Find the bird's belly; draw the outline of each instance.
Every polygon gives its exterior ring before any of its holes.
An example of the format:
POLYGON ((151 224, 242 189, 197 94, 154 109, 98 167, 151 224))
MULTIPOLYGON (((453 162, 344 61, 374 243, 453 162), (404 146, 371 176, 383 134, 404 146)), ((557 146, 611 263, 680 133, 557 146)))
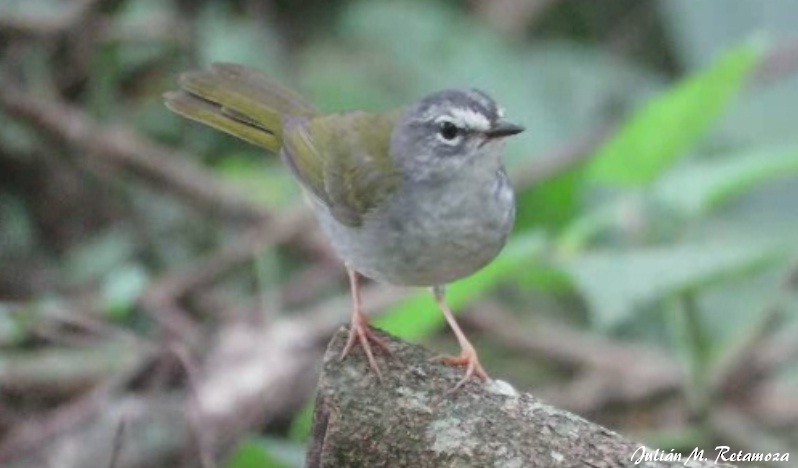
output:
POLYGON ((426 203, 415 203, 411 200, 404 200, 388 207, 379 215, 368 218, 360 227, 348 227, 336 222, 330 216, 322 216, 322 223, 339 255, 356 270, 373 279, 398 285, 419 286, 443 285, 474 273, 495 258, 505 243, 514 222, 514 200, 509 186, 503 191, 493 190, 485 194, 467 199, 448 196, 448 203, 441 203, 441 199, 423 197, 426 203))

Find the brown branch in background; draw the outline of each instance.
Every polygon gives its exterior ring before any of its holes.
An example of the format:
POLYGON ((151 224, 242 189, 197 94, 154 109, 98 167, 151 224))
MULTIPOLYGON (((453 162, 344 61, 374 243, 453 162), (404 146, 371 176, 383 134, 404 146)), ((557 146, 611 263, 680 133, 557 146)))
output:
POLYGON ((39 98, 7 84, 0 88, 0 106, 11 115, 58 139, 83 152, 90 157, 96 158, 117 168, 131 173, 149 182, 156 189, 173 193, 205 212, 235 221, 267 221, 272 218, 268 210, 255 204, 236 191, 223 184, 213 175, 199 165, 192 162, 188 155, 159 145, 125 128, 108 128, 97 123, 81 109, 51 98, 39 98))
POLYGON ((118 468, 121 455, 124 444, 124 440, 127 424, 127 418, 123 417, 120 420, 116 431, 114 435, 111 457, 109 464, 109 468, 118 468))
POLYGON ((281 299, 284 305, 288 307, 299 304, 304 304, 318 297, 320 292, 325 289, 336 283, 336 279, 345 280, 345 271, 343 265, 338 262, 325 262, 308 265, 306 269, 294 275, 282 284, 280 288, 281 292, 281 299))
MULTIPOLYGON (((766 383, 759 385, 756 397, 751 403, 748 409, 754 418, 764 420, 769 426, 782 430, 793 430, 798 424, 798 394, 795 390, 794 384, 787 382, 777 382, 772 379, 766 383)), ((798 359, 798 355, 794 355, 793 360, 798 359)))
POLYGON ((64 434, 77 425, 84 422, 103 410, 114 393, 118 391, 117 382, 104 384, 82 396, 74 402, 66 403, 51 411, 35 418, 29 418, 24 422, 15 426, 9 433, 5 435, 0 443, 0 465, 8 463, 17 458, 27 455, 40 449, 42 445, 64 434))
POLYGON ((504 34, 515 37, 520 37, 526 32, 530 25, 534 25, 545 12, 560 0, 495 0, 491 1, 473 1, 472 5, 480 15, 485 17, 488 22, 504 34))
POLYGON ((479 329, 487 335, 500 340, 503 345, 534 359, 579 372, 589 378, 589 386, 587 380, 580 380, 578 388, 583 390, 589 387, 590 391, 558 392, 546 395, 547 400, 583 414, 595 413, 610 404, 633 404, 659 397, 666 394, 678 393, 684 380, 683 370, 665 354, 639 344, 620 343, 586 332, 538 321, 535 325, 523 325, 498 303, 491 301, 482 301, 462 317, 463 322, 479 329))
POLYGON ((798 294, 798 259, 794 259, 787 268, 778 291, 775 296, 758 315, 760 319, 757 326, 749 332, 746 338, 717 366, 711 381, 712 388, 718 393, 728 397, 745 397, 754 389, 740 386, 744 382, 759 382, 773 375, 781 365, 794 359, 798 354, 798 341, 792 335, 781 341, 774 339, 774 335, 785 322, 790 305, 798 294))
POLYGON ((5 14, 0 17, 0 32, 16 36, 51 36, 63 33, 73 29, 84 23, 86 17, 93 13, 101 0, 73 0, 58 5, 59 15, 21 15, 5 14))
POLYGON ((655 2, 638 2, 617 20, 612 29, 608 34, 604 42, 606 47, 613 53, 617 55, 628 56, 633 53, 644 43, 656 25, 658 19, 657 17, 659 10, 655 2))
MULTIPOLYGON (((106 460, 113 457, 113 442, 98 444, 97 435, 118 432, 120 417, 128 421, 123 436, 124 457, 117 455, 118 468, 136 466, 172 466, 171 462, 195 440, 201 451, 204 466, 213 466, 213 460, 253 427, 284 419, 298 411, 312 394, 323 337, 318 336, 318 318, 309 314, 299 317, 281 318, 265 327, 254 327, 242 321, 225 322, 207 345, 207 352, 201 368, 192 364, 182 344, 176 343, 170 356, 177 356, 185 371, 187 384, 180 390, 163 390, 146 397, 124 392, 133 372, 112 378, 73 403, 69 403, 13 426, 0 442, 0 464, 19 463, 29 466, 44 466, 42 461, 57 456, 64 446, 85 448, 79 454, 79 460, 106 460), (163 431, 171 436, 164 440, 154 440, 151 434, 163 431)), ((58 458, 64 466, 94 466, 58 458)), ((340 311, 342 316, 348 312, 348 308, 340 311)))
POLYGON ((234 268, 252 259, 258 252, 263 251, 272 246, 287 242, 300 232, 306 232, 313 224, 313 220, 308 210, 298 210, 267 225, 256 228, 241 236, 239 240, 231 243, 208 256, 164 276, 152 284, 139 300, 140 304, 166 329, 177 336, 187 339, 195 334, 196 326, 193 319, 180 306, 181 301, 191 293, 209 286, 234 268))
POLYGON ((242 235, 239 239, 209 256, 186 268, 166 275, 153 286, 153 290, 146 294, 156 297, 171 297, 178 300, 195 291, 209 286, 222 275, 242 263, 250 260, 259 252, 267 249, 272 246, 287 242, 293 236, 298 232, 314 228, 314 221, 308 209, 300 209, 288 214, 268 225, 258 227, 242 235))
POLYGON ((190 443, 183 402, 185 397, 177 392, 171 393, 166 392, 150 397, 114 392, 98 407, 81 415, 81 420, 73 423, 56 437, 43 439, 25 453, 17 453, 11 458, 2 458, 11 466, 21 466, 40 467, 53 465, 53 460, 57 460, 57 466, 67 468, 104 467, 106 461, 113 458, 114 439, 119 428, 120 420, 126 420, 122 443, 123 454, 118 455, 116 460, 117 468, 138 468, 148 466, 166 467, 177 466, 175 462, 190 443))
POLYGON ((798 71, 798 39, 793 39, 782 42, 771 48, 768 55, 763 59, 755 73, 753 83, 758 86, 766 86, 785 77, 793 75, 798 71))
POLYGON ((212 443, 208 435, 209 429, 203 421, 199 412, 197 388, 199 371, 196 364, 184 346, 179 343, 175 343, 171 348, 172 353, 176 356, 182 367, 186 375, 186 384, 188 396, 186 403, 186 417, 190 431, 195 441, 198 460, 201 468, 215 468, 216 465, 214 461, 212 443))
POLYGON ((187 155, 162 147, 133 132, 122 129, 108 129, 95 122, 83 111, 67 104, 30 96, 19 90, 0 87, 0 104, 7 112, 113 167, 130 172, 151 183, 154 188, 171 192, 206 212, 236 221, 245 220, 259 227, 228 247, 188 268, 165 276, 163 280, 156 282, 143 298, 142 303, 148 311, 155 311, 155 319, 171 333, 184 338, 193 335, 196 327, 192 318, 180 308, 179 301, 192 290, 206 286, 234 267, 250 260, 257 251, 279 243, 287 243, 321 258, 330 258, 330 249, 321 244, 310 228, 310 216, 304 211, 273 218, 268 210, 253 203, 221 182, 200 166, 192 163, 187 155))
MULTIPOLYGON (((537 321, 534 326, 523 325, 508 311, 495 301, 483 300, 460 319, 463 323, 501 341, 504 346, 543 362, 578 372, 577 376, 568 384, 549 391, 541 389, 536 393, 546 400, 581 414, 597 414, 609 407, 620 405, 631 407, 647 401, 659 401, 668 395, 677 396, 681 394, 685 381, 685 370, 666 354, 638 344, 623 344, 585 332, 537 321)), ((798 341, 792 335, 773 340, 771 334, 755 333, 762 341, 751 341, 740 350, 748 350, 728 362, 734 366, 718 374, 716 384, 719 408, 731 404, 739 406, 741 397, 746 397, 745 405, 754 417, 758 417, 771 427, 788 427, 798 423, 798 398, 792 392, 776 382, 779 368, 798 359, 798 341)), ((716 420, 712 414, 709 419, 714 428, 723 424, 723 418, 716 420)), ((798 270, 791 270, 794 275, 798 270)))
POLYGON ((711 421, 719 440, 724 441, 724 445, 732 446, 744 452, 785 453, 790 453, 792 449, 791 443, 787 441, 788 435, 776 436, 769 433, 759 425, 752 423, 751 418, 734 408, 728 407, 718 407, 713 410, 711 421))

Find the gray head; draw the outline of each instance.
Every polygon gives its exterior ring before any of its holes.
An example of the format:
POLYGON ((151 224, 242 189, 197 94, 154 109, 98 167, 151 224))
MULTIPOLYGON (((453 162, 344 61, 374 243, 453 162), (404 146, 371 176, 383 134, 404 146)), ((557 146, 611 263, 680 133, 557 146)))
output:
POLYGON ((456 177, 459 170, 476 164, 498 168, 501 164, 500 158, 503 152, 502 138, 522 132, 523 128, 504 120, 503 111, 492 98, 483 92, 475 89, 449 89, 429 95, 408 109, 394 130, 391 146, 396 163, 408 174, 419 180, 447 177, 456 177))

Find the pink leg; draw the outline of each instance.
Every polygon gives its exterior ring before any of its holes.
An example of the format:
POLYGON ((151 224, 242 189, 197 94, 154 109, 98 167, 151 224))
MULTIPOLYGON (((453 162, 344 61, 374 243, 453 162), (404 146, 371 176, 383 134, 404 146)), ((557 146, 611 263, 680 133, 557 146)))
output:
POLYGON ((461 354, 457 357, 440 357, 439 359, 445 364, 456 366, 466 366, 465 376, 450 390, 455 391, 459 388, 473 376, 486 381, 490 379, 478 359, 477 352, 460 328, 455 319, 451 310, 445 300, 445 289, 441 286, 435 286, 433 289, 433 294, 438 305, 455 335, 461 348, 461 354))
POLYGON ((351 293, 353 300, 353 310, 348 338, 340 358, 343 360, 355 345, 356 341, 361 345, 367 357, 370 366, 381 379, 382 377, 380 370, 374 358, 370 341, 374 343, 385 351, 390 355, 390 350, 385 342, 373 332, 369 325, 367 316, 363 313, 361 300, 359 274, 347 265, 347 270, 350 282, 351 293))

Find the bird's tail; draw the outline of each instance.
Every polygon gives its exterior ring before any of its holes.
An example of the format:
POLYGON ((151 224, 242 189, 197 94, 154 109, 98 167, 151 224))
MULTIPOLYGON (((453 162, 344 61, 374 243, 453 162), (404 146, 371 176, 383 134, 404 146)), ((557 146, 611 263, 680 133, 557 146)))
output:
POLYGON ((164 95, 165 104, 171 110, 188 118, 202 123, 277 153, 282 146, 283 123, 287 116, 312 116, 317 113, 316 109, 297 94, 277 83, 261 72, 236 64, 216 63, 207 71, 194 71, 183 73, 179 79, 180 90, 168 92, 164 95))

